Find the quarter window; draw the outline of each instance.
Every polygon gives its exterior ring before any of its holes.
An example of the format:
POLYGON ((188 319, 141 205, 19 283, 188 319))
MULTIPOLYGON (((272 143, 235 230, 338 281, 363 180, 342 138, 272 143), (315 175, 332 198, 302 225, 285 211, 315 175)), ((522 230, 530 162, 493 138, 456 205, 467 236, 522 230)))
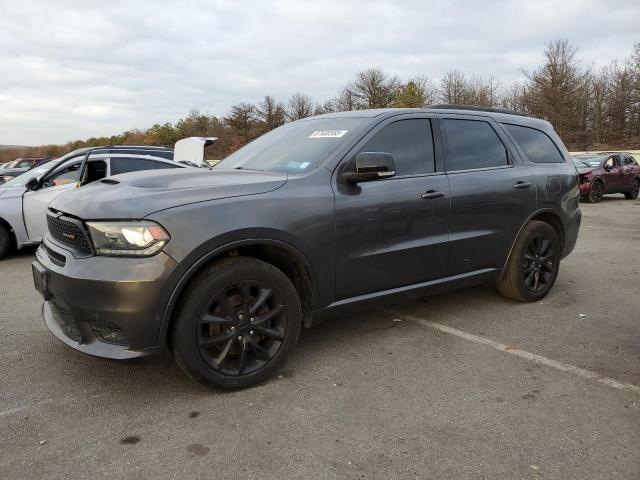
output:
POLYGON ((492 127, 486 121, 446 119, 443 122, 446 135, 447 152, 446 159, 446 166, 448 171, 452 171, 485 168, 505 166, 509 164, 506 148, 492 127))
POLYGON ((503 124, 506 130, 512 135, 527 157, 531 162, 538 163, 564 163, 564 160, 558 149, 551 139, 543 132, 532 128, 508 124, 503 124))
POLYGON ((430 119, 408 119, 397 121, 386 126, 378 132, 361 148, 359 152, 381 152, 393 155, 397 176, 404 176, 431 173, 435 171, 433 138, 430 119))

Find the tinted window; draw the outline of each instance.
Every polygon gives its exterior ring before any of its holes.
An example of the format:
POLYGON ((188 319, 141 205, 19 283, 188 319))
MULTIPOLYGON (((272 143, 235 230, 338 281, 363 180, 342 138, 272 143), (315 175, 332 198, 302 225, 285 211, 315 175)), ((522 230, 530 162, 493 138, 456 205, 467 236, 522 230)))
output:
POLYGON ((97 161, 90 161, 87 166, 86 176, 83 180, 84 184, 88 184, 106 177, 107 167, 106 162, 102 160, 97 161))
POLYGON ((551 139, 544 133, 536 129, 508 124, 503 124, 506 130, 511 134, 522 149, 529 160, 535 163, 564 163, 564 160, 558 149, 551 139))
POLYGON ((359 152, 383 152, 393 155, 396 169, 396 176, 422 174, 434 172, 434 150, 430 119, 410 119, 395 122, 388 125, 378 132, 361 148, 359 152))
POLYGON ((443 123, 445 128, 447 145, 446 168, 451 171, 506 166, 508 162, 506 149, 494 130, 487 122, 470 120, 445 119, 443 123))
POLYGON ((156 169, 157 162, 152 160, 132 157, 133 158, 121 157, 111 158, 111 175, 115 175, 130 172, 147 170, 156 169))

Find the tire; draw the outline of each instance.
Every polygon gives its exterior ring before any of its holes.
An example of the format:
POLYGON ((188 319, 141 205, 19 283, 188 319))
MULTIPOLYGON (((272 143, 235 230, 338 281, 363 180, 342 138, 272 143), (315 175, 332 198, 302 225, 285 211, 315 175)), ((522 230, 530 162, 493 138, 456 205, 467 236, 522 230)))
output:
POLYGON ((624 193, 626 199, 632 200, 637 199, 640 193, 640 180, 638 179, 634 179, 632 186, 629 192, 624 193))
POLYGON ((553 286, 557 277, 561 255, 561 249, 557 233, 549 224, 539 221, 530 221, 521 231, 515 243, 505 269, 497 284, 498 291, 505 297, 522 302, 535 302, 546 296, 553 286))
POLYGON ((600 181, 595 181, 592 185, 590 190, 586 197, 587 201, 594 204, 600 202, 604 194, 604 184, 600 181))
POLYGON ((11 233, 4 225, 0 225, 0 259, 1 259, 7 256, 11 248, 12 242, 12 237, 11 233))
POLYGON ((185 373, 196 381, 208 386, 223 389, 236 389, 255 385, 272 376, 285 362, 288 355, 297 342, 301 331, 303 317, 301 303, 295 287, 284 273, 269 263, 253 258, 236 256, 217 261, 200 274, 189 286, 187 292, 180 302, 171 331, 170 344, 176 362, 185 373))

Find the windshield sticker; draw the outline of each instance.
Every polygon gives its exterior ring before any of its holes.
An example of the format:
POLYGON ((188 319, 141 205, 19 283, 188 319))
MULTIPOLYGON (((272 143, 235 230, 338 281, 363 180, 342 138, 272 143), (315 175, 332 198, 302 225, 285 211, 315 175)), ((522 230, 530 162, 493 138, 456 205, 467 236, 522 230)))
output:
POLYGON ((345 130, 319 130, 321 131, 316 131, 311 134, 308 138, 340 138, 345 135, 349 131, 345 130))
POLYGON ((304 162, 299 165, 300 170, 301 169, 306 169, 310 164, 310 162, 304 162))

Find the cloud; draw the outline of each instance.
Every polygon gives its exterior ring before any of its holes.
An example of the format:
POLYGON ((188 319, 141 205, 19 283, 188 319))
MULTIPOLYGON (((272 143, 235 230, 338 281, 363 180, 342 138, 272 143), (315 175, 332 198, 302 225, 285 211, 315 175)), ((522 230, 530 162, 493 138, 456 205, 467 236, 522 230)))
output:
POLYGON ((299 90, 321 101, 331 97, 360 70, 374 65, 405 78, 422 74, 436 80, 453 68, 470 74, 493 75, 505 85, 521 77, 520 68, 531 69, 541 62, 545 43, 562 37, 579 46, 583 64, 598 66, 628 55, 635 41, 636 22, 640 15, 640 4, 635 1, 553 1, 525 2, 513 0, 478 2, 471 0, 428 2, 418 0, 374 1, 225 1, 47 1, 4 2, 0 25, 0 144, 39 144, 119 133, 123 130, 176 120, 192 109, 223 115, 232 103, 258 100, 268 93, 284 100, 299 90))

